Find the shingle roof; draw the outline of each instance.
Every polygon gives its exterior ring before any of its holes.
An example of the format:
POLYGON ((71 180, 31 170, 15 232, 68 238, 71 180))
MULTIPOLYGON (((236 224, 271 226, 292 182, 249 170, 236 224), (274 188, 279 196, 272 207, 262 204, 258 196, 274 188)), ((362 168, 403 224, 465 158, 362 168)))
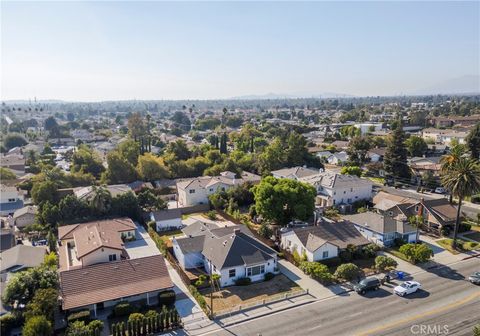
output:
POLYGON ((350 215, 341 216, 346 220, 355 224, 376 232, 379 233, 387 233, 396 232, 396 226, 392 220, 389 226, 389 221, 385 221, 385 217, 380 214, 372 212, 364 212, 366 213, 361 213, 350 215))
POLYGON ((197 252, 201 252, 203 249, 205 239, 205 235, 199 235, 201 236, 185 237, 175 238, 175 239, 181 250, 183 254, 193 253, 197 252))
POLYGON ((36 206, 26 206, 22 208, 17 210, 16 210, 13 216, 14 219, 26 214, 35 214, 37 210, 36 206))
POLYGON ((5 251, 3 251, 0 255, 1 264, 0 268, 1 272, 7 271, 13 268, 19 267, 24 268, 34 267, 38 266, 43 262, 46 251, 46 247, 38 247, 22 245, 17 245, 5 251))
POLYGON ((153 211, 152 213, 155 221, 160 221, 181 218, 182 214, 182 213, 181 209, 177 208, 173 209, 163 210, 156 211, 153 211))
POLYGON ((343 249, 350 245, 361 246, 369 243, 351 223, 345 222, 323 222, 317 226, 306 227, 293 230, 301 242, 309 251, 313 252, 327 242, 338 247, 338 248, 343 249))
POLYGON ((210 230, 219 228, 219 226, 215 224, 211 223, 206 223, 199 221, 197 221, 183 228, 182 231, 186 236, 194 236, 203 235, 207 234, 210 230))
POLYGON ((274 171, 270 172, 274 175, 276 175, 285 178, 297 178, 297 179, 313 175, 318 174, 318 170, 302 167, 293 167, 291 168, 287 168, 274 171))
POLYGON ((154 256, 117 261, 89 266, 79 269, 65 271, 60 273, 60 284, 63 309, 70 309, 84 306, 96 303, 108 301, 159 290, 165 290, 173 287, 163 256, 159 255, 154 256))

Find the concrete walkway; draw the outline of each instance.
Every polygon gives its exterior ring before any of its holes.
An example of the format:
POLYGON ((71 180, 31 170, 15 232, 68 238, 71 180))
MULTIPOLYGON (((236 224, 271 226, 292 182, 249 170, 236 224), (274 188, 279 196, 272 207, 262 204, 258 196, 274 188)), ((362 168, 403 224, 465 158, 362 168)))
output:
POLYGON ((329 297, 343 293, 349 290, 348 288, 341 285, 324 286, 317 281, 311 278, 302 271, 297 267, 291 263, 283 259, 278 261, 279 271, 302 288, 309 291, 310 294, 317 299, 321 299, 329 297))
POLYGON ((155 243, 151 238, 148 233, 142 225, 136 223, 137 228, 135 232, 136 240, 125 243, 125 249, 131 259, 146 257, 155 255, 159 255, 160 253, 155 243))

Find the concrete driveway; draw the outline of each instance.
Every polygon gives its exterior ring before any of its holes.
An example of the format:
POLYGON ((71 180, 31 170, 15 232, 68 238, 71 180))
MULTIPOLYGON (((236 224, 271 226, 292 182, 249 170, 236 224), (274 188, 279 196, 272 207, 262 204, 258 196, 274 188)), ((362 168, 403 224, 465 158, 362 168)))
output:
POLYGON ((151 256, 160 254, 160 252, 156 246, 155 242, 153 241, 144 227, 137 223, 136 224, 137 228, 135 233, 136 233, 136 241, 126 242, 125 244, 125 248, 130 258, 130 259, 134 259, 138 258, 151 256))

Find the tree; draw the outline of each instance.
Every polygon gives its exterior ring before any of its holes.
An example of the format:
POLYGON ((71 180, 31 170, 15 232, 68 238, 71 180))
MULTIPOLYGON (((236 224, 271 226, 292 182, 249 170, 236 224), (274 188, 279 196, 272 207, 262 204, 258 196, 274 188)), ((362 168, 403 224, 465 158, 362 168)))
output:
POLYGON ((337 268, 334 275, 337 278, 347 280, 352 280, 356 278, 360 275, 360 271, 359 267, 354 264, 350 263, 345 263, 347 264, 342 264, 339 266, 337 268))
POLYGON ((477 123, 475 127, 470 131, 466 139, 466 142, 471 154, 472 158, 476 159, 480 159, 480 123, 477 123))
POLYGON ((451 195, 458 197, 458 202, 456 218, 452 243, 452 247, 456 249, 458 230, 460 223, 462 200, 466 197, 480 192, 480 166, 477 160, 461 157, 447 170, 442 172, 441 180, 445 188, 451 191, 451 195))
POLYGON ((396 268, 398 264, 393 258, 386 256, 377 256, 375 259, 375 268, 381 272, 388 271, 392 270, 396 268))
POLYGON ((16 147, 20 147, 24 146, 28 143, 26 139, 21 135, 17 133, 11 133, 7 135, 6 135, 4 139, 3 143, 6 149, 9 150, 16 147))
POLYGON ((343 166, 340 172, 340 173, 346 175, 352 175, 356 176, 361 177, 363 171, 360 167, 356 166, 345 166, 344 168, 343 166))
POLYGON ((90 199, 90 206, 94 209, 100 214, 103 215, 109 212, 111 208, 112 204, 112 196, 110 192, 105 187, 101 186, 100 187, 96 186, 92 186, 92 196, 90 199))
POLYGON ((262 224, 260 228, 259 227, 258 233, 263 237, 268 239, 272 237, 273 233, 273 232, 268 225, 269 224, 263 223, 262 224))
POLYGON ((399 124, 394 131, 388 142, 386 152, 384 158, 384 165, 386 172, 396 178, 408 179, 411 175, 410 169, 407 163, 407 150, 405 144, 405 134, 400 120, 399 124))
POLYGON ((138 175, 145 181, 151 181, 163 179, 168 177, 169 173, 163 162, 161 158, 157 157, 150 153, 146 153, 138 158, 138 164, 136 168, 138 175))
POLYGON ((110 214, 115 216, 124 217, 129 217, 137 221, 140 217, 140 213, 141 213, 139 204, 137 198, 133 192, 129 191, 130 192, 120 194, 112 198, 112 205, 110 214))
POLYGON ((220 144, 220 151, 222 154, 226 154, 228 153, 227 146, 227 135, 225 132, 221 135, 220 144))
POLYGON ((0 167, 0 180, 4 181, 5 180, 12 180, 16 179, 16 175, 10 169, 2 167, 0 167))
POLYGON ((55 118, 56 117, 51 116, 47 118, 46 118, 44 123, 44 127, 46 131, 51 131, 55 129, 56 128, 58 128, 58 124, 55 118))
MULTIPOLYGON (((360 136, 356 136, 351 139, 348 147, 347 152, 350 164, 354 166, 361 166, 368 162, 370 159, 368 156, 368 152, 371 148, 371 141, 366 137, 360 136)), ((356 129, 358 128, 353 127, 356 129)))
POLYGON ((277 179, 271 176, 267 176, 257 185, 253 189, 256 211, 265 219, 273 221, 282 224, 286 224, 293 219, 307 220, 313 214, 316 191, 314 187, 292 179, 277 179))
POLYGON ((51 336, 53 333, 52 325, 50 321, 44 316, 35 316, 26 320, 25 324, 22 330, 22 335, 27 336, 51 336))
POLYGON ((124 159, 134 166, 137 166, 138 162, 138 159, 140 155, 140 147, 139 143, 131 139, 124 141, 119 144, 116 149, 124 159))
POLYGON ((107 182, 115 184, 116 183, 129 183, 135 181, 137 178, 137 174, 134 166, 124 158, 122 157, 120 153, 116 151, 111 151, 107 156, 108 168, 103 178, 107 182))
POLYGON ((53 322, 54 318, 54 312, 58 304, 58 291, 54 288, 43 288, 37 290, 34 295, 32 301, 27 304, 25 314, 25 318, 30 318, 34 316, 42 315, 46 317, 49 321, 53 322))
POLYGON ((105 169, 99 157, 92 150, 92 149, 85 145, 80 145, 77 150, 72 156, 72 167, 71 165, 72 172, 90 173, 97 178, 99 178, 101 174, 105 169))
POLYGON ((291 132, 287 140, 287 147, 285 151, 286 153, 286 162, 289 167, 304 165, 306 160, 309 155, 307 147, 307 142, 304 136, 296 132, 291 132))
POLYGON ((44 202, 49 202, 53 204, 57 203, 58 199, 57 186, 54 182, 50 181, 40 182, 34 183, 31 191, 31 195, 34 203, 38 205, 44 202))
POLYGON ((139 206, 140 206, 144 211, 149 212, 167 208, 167 204, 161 198, 156 196, 150 189, 145 189, 140 192, 137 197, 139 206))
POLYGON ((429 246, 423 243, 421 244, 415 244, 409 243, 403 245, 399 248, 399 252, 405 255, 407 259, 411 261, 414 264, 427 262, 433 255, 433 252, 429 246))
POLYGON ((416 216, 411 216, 408 218, 409 222, 410 225, 416 228, 416 238, 415 242, 418 242, 419 240, 419 231, 424 221, 423 216, 419 215, 414 215, 416 216))
POLYGON ((428 147, 424 139, 418 136, 410 136, 405 142, 408 152, 410 156, 421 156, 427 151, 428 147))
POLYGON ((285 152, 283 148, 281 138, 275 138, 269 145, 265 147, 264 151, 258 156, 257 164, 259 172, 263 175, 269 174, 271 171, 282 168, 286 159, 285 152))
POLYGON ((333 281, 333 277, 329 270, 327 266, 318 262, 313 262, 303 261, 299 263, 299 268, 306 274, 319 281, 324 284, 328 284, 332 282, 333 281))
MULTIPOLYGON (((466 154, 466 150, 465 146, 457 143, 456 143, 454 144, 453 144, 448 154, 442 156, 440 161, 441 165, 441 175, 446 175, 449 171, 453 169, 460 159, 460 158, 466 154)), ((453 201, 453 195, 451 191, 452 190, 449 190, 450 194, 450 203, 454 202, 453 201)))

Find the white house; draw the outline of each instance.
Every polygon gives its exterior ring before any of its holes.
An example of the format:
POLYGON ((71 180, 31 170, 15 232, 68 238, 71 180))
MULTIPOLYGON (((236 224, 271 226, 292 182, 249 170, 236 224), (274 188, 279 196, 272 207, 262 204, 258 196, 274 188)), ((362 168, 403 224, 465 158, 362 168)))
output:
POLYGON ((35 216, 37 211, 37 207, 35 206, 26 206, 22 208, 17 210, 16 210, 13 216, 14 223, 17 228, 23 228, 30 225, 34 224, 35 220, 35 216))
POLYGON ((272 176, 276 178, 286 178, 298 180, 301 178, 318 174, 319 170, 310 168, 302 167, 298 166, 298 167, 287 168, 274 171, 271 172, 272 176))
POLYGON ((16 210, 21 209, 24 205, 24 201, 23 193, 17 188, 13 186, 9 186, 0 184, 0 215, 3 216, 13 215, 16 210))
POLYGON ((341 151, 341 152, 334 153, 330 156, 327 159, 327 160, 329 164, 340 165, 348 161, 348 155, 345 151, 341 151))
POLYGON ((308 261, 317 261, 337 257, 340 251, 345 249, 350 245, 360 247, 369 244, 369 241, 360 234, 352 224, 345 222, 323 222, 318 225, 302 228, 293 229, 281 234, 281 247, 293 253, 295 251, 300 256, 306 256, 308 261))
POLYGON ((359 123, 354 125, 356 128, 360 129, 362 135, 364 135, 370 132, 375 131, 379 131, 383 129, 383 124, 381 123, 359 123))
POLYGON ((458 143, 463 144, 466 142, 465 140, 468 135, 468 131, 458 131, 460 130, 445 129, 427 128, 422 131, 422 138, 425 140, 432 140, 436 143, 448 145, 454 140, 458 141, 458 143))
POLYGON ((328 171, 327 171, 299 179, 301 181, 309 184, 315 187, 317 191, 317 203, 321 206, 335 206, 347 204, 352 204, 357 201, 364 200, 370 200, 372 196, 372 190, 373 184, 370 180, 364 179, 351 175, 345 175, 328 171))
POLYGON ((245 226, 231 226, 219 228, 215 228, 211 225, 205 225, 202 223, 196 223, 197 229, 188 231, 190 234, 185 237, 176 237, 172 240, 174 253, 182 268, 186 269, 197 268, 203 268, 209 275, 211 273, 220 275, 219 283, 221 287, 234 285, 237 279, 248 277, 252 282, 264 280, 266 273, 277 273, 277 253, 272 249, 253 237, 245 226))
POLYGON ((179 207, 184 207, 202 204, 207 204, 209 201, 208 196, 218 191, 225 191, 235 186, 248 182, 254 184, 259 182, 261 178, 260 176, 247 172, 243 172, 239 178, 237 178, 235 173, 227 171, 226 172, 222 172, 220 176, 204 176, 195 178, 178 180, 177 184, 178 202, 179 207))
POLYGON ((180 209, 176 208, 177 209, 173 209, 154 211, 150 213, 150 220, 156 222, 156 231, 164 231, 181 228, 183 225, 181 215, 182 217, 182 213, 180 209))

